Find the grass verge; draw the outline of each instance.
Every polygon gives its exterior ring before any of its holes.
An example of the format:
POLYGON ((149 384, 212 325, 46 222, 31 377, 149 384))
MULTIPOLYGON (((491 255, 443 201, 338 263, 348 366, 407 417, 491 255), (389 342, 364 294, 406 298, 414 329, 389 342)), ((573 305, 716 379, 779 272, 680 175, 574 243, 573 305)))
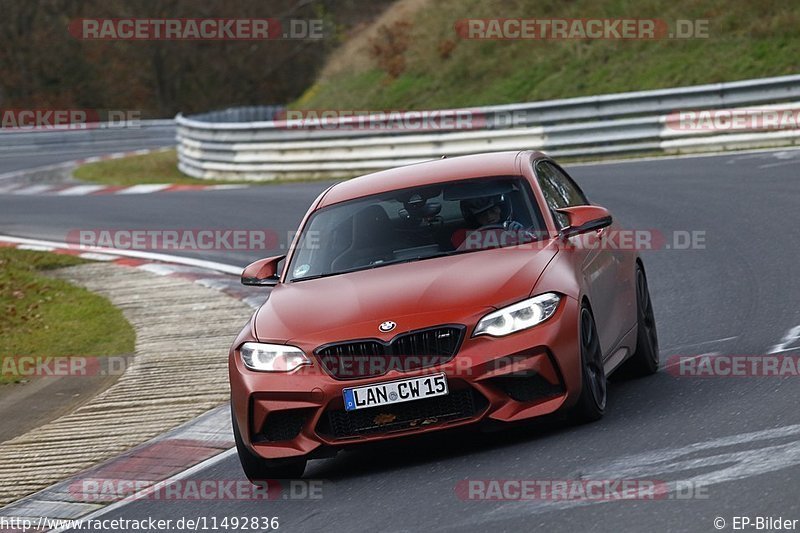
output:
POLYGON ((164 150, 142 155, 100 161, 79 166, 73 173, 74 177, 82 181, 106 185, 130 186, 140 184, 198 184, 229 183, 231 182, 211 182, 190 177, 180 172, 177 167, 177 155, 175 150, 164 150))
POLYGON ((266 185, 292 183, 312 181, 329 181, 331 178, 320 178, 280 179, 259 181, 237 180, 215 180, 199 179, 188 176, 180 172, 177 167, 177 155, 175 150, 165 150, 147 154, 100 161, 82 165, 75 169, 73 175, 76 179, 86 182, 112 186, 129 186, 141 184, 219 185, 224 184, 266 185))
MULTIPOLYGON (((48 277, 45 271, 80 264, 87 261, 73 256, 0 247, 0 310, 4 319, 0 322, 0 359, 22 356, 49 357, 82 356, 105 356, 133 353, 135 344, 135 332, 119 310, 103 297, 64 281, 48 277)), ((19 381, 19 377, 3 370, 0 374, 0 383, 19 381)))

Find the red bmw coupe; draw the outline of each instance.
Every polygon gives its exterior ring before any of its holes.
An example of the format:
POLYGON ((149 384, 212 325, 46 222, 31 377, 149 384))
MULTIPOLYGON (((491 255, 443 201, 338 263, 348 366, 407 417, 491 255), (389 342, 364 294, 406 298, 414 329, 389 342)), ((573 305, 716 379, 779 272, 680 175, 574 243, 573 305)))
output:
POLYGON ((233 428, 242 467, 250 480, 300 477, 309 458, 329 456, 341 448, 361 443, 490 422, 517 422, 565 410, 584 421, 600 419, 606 408, 606 377, 622 365, 639 375, 656 373, 659 362, 657 335, 644 267, 634 247, 604 245, 605 237, 620 230, 606 209, 592 204, 563 168, 542 153, 526 151, 484 154, 437 160, 374 173, 332 185, 317 198, 306 214, 288 255, 258 260, 243 271, 242 283, 274 287, 232 345, 229 358, 233 428))

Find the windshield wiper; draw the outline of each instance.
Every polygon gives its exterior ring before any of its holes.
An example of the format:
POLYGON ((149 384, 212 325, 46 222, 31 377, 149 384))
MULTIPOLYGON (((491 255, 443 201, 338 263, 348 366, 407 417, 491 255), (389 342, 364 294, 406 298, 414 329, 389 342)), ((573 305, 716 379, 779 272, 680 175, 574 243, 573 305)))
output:
POLYGON ((429 255, 423 255, 396 259, 372 264, 366 267, 361 267, 354 269, 343 271, 346 272, 357 270, 369 269, 388 265, 412 262, 434 258, 449 256, 469 252, 473 250, 453 250, 449 251, 445 251, 436 253, 429 255))
POLYGON ((389 265, 412 262, 428 259, 453 255, 469 252, 470 250, 453 250, 451 251, 445 251, 430 255, 418 256, 379 262, 368 265, 332 272, 322 273, 298 278, 294 278, 290 281, 302 281, 322 278, 345 273, 367 270, 389 265))
POLYGON ((294 278, 290 280, 291 282, 300 281, 310 280, 315 279, 327 277, 339 274, 342 272, 329 272, 327 273, 322 273, 304 277, 294 278))

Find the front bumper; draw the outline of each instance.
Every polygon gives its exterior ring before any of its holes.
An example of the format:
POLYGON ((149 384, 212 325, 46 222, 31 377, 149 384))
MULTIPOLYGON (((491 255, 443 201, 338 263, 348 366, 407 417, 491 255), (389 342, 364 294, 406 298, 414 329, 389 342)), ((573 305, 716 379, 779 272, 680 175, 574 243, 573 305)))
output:
POLYGON ((317 361, 288 374, 254 372, 244 367, 236 349, 246 339, 242 334, 230 352, 231 399, 243 441, 258 455, 266 459, 274 459, 313 455, 327 449, 485 422, 516 422, 552 413, 575 403, 581 390, 580 358, 578 339, 578 301, 564 295, 555 316, 536 327, 499 338, 484 336, 472 338, 472 326, 468 328, 465 339, 458 353, 448 363, 408 372, 390 371, 382 376, 345 380, 334 379, 323 370, 317 361), (447 375, 450 395, 348 412, 344 410, 342 389, 442 372, 447 375))

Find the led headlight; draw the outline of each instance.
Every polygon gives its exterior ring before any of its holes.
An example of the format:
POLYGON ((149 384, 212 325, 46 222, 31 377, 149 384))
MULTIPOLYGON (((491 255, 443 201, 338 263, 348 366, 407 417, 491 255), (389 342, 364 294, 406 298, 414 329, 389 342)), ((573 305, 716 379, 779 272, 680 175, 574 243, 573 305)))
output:
POLYGON ((303 365, 311 364, 311 360, 299 349, 293 346, 247 342, 242 345, 239 349, 242 360, 247 368, 258 371, 275 372, 290 372, 303 365))
POLYGON ((532 327, 548 319, 555 313, 561 297, 554 293, 545 293, 490 313, 483 317, 476 326, 473 336, 484 335, 497 336, 503 336, 532 327))

